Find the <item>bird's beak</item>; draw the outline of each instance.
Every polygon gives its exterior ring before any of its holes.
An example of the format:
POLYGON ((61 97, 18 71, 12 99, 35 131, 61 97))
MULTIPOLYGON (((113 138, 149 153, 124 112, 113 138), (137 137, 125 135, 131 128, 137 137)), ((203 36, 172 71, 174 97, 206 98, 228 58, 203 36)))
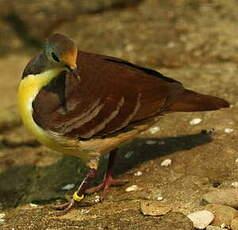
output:
POLYGON ((77 69, 77 65, 75 64, 71 65, 65 65, 65 67, 67 71, 76 75, 78 75, 77 69))

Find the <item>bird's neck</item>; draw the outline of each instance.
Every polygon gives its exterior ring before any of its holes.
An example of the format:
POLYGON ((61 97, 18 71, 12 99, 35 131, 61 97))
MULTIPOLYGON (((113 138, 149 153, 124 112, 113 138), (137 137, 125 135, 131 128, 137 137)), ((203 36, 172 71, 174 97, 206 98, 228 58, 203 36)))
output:
POLYGON ((18 91, 18 101, 19 111, 22 118, 23 122, 27 128, 29 130, 35 135, 38 140, 39 141, 50 147, 51 143, 44 134, 42 129, 36 124, 32 116, 32 110, 33 112, 32 103, 40 90, 49 83, 52 79, 56 77, 62 72, 62 68, 54 68, 56 69, 51 69, 39 74, 32 74, 25 77, 21 80, 18 91))

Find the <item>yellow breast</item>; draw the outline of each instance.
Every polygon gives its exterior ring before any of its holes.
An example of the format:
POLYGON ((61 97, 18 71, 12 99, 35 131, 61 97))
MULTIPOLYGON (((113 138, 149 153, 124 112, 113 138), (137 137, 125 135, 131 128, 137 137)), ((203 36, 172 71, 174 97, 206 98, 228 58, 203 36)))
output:
POLYGON ((62 71, 62 69, 53 69, 36 75, 28 75, 27 77, 23 78, 21 82, 20 83, 18 93, 18 103, 20 114, 22 118, 24 124, 29 131, 35 136, 37 140, 46 146, 57 151, 62 151, 62 145, 53 134, 41 128, 41 127, 36 124, 32 116, 33 109, 32 108, 32 103, 41 88, 48 84, 48 83, 62 71))
MULTIPOLYGON (((130 135, 125 135, 122 137, 114 137, 103 139, 96 139, 85 141, 81 141, 69 139, 51 131, 42 129, 34 120, 32 114, 33 112, 32 103, 37 95, 41 88, 45 86, 63 70, 61 69, 53 69, 43 73, 35 75, 29 75, 23 79, 20 83, 18 93, 18 103, 20 114, 22 118, 23 122, 26 127, 36 138, 40 142, 44 145, 54 150, 62 153, 71 155, 79 157, 84 160, 87 160, 92 158, 97 157, 110 151, 121 143, 128 139, 130 135)), ((133 132, 132 136, 136 135, 133 132)))

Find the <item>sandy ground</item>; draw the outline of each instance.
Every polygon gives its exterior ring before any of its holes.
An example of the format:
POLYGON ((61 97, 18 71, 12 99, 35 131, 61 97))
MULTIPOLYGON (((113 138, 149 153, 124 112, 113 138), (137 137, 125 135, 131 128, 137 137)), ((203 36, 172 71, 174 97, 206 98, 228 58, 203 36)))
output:
MULTIPOLYGON (((238 162, 237 130, 238 124, 237 112, 238 84, 237 78, 238 42, 238 7, 236 1, 187 1, 166 1, 146 0, 137 8, 106 12, 102 14, 79 17, 76 21, 63 25, 58 31, 67 33, 76 39, 81 49, 121 57, 137 63, 152 67, 169 76, 183 82, 186 87, 191 89, 225 98, 232 104, 231 108, 219 111, 196 113, 182 113, 170 114, 162 118, 155 126, 161 128, 156 134, 146 132, 131 143, 120 149, 115 167, 114 174, 121 178, 130 180, 125 186, 111 188, 110 192, 103 202, 95 204, 96 194, 86 197, 85 202, 89 201, 92 205, 75 209, 63 216, 58 216, 56 211, 49 208, 50 204, 61 202, 66 194, 72 194, 73 190, 66 192, 61 188, 68 184, 78 184, 87 170, 79 159, 54 153, 37 144, 21 125, 17 114, 9 120, 9 113, 15 112, 17 87, 23 69, 29 59, 27 54, 11 54, 0 59, 1 72, 0 85, 1 111, 0 124, 8 122, 7 127, 0 129, 0 213, 5 213, 4 221, 0 221, 0 229, 6 230, 15 229, 143 229, 192 229, 191 224, 183 215, 203 208, 202 195, 215 188, 231 187, 232 182, 238 181, 238 162), (155 200, 159 197, 163 197, 161 204, 170 206, 173 212, 161 217, 144 216, 140 210, 140 202, 144 200, 155 200), (169 157, 173 163, 168 167, 162 167, 161 162, 169 157), (131 185, 138 185, 138 191, 127 192, 124 190, 131 185), (195 118, 202 118, 198 125, 190 125, 190 121, 195 118), (201 130, 216 129, 212 135, 202 134, 201 130), (234 130, 229 133, 225 132, 226 127, 234 130), (139 170, 143 175, 134 176, 139 170)), ((106 166, 107 159, 103 157, 99 175, 94 183, 99 183, 106 166)))

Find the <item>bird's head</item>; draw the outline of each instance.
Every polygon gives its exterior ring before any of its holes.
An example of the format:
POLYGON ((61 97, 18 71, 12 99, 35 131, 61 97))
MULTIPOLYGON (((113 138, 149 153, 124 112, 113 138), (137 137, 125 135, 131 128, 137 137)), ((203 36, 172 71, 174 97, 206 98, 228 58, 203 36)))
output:
POLYGON ((44 53, 49 62, 52 66, 65 68, 66 71, 74 72, 77 68, 77 47, 75 43, 69 38, 66 36, 61 34, 55 33, 48 38, 45 44, 44 51, 44 53))

